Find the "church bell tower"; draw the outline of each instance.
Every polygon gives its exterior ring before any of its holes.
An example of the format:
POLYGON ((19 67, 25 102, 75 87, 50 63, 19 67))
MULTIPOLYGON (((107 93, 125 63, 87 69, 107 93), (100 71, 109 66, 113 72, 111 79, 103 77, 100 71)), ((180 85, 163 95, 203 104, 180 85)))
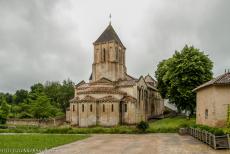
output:
POLYGON ((92 67, 92 81, 96 81, 102 78, 106 78, 112 81, 116 81, 120 79, 125 79, 126 75, 125 56, 125 50, 126 50, 125 46, 124 46, 110 23, 108 26, 96 41, 93 43, 94 47, 94 61, 92 67))

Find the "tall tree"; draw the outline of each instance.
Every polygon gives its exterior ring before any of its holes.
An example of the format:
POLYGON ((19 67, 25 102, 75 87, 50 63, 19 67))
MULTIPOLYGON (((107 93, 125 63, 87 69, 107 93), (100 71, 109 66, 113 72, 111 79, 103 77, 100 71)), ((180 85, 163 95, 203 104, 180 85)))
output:
POLYGON ((180 52, 176 51, 172 58, 170 58, 159 63, 157 70, 155 73, 157 79, 160 84, 158 85, 161 94, 164 98, 168 98, 170 103, 175 104, 179 110, 185 110, 189 111, 193 113, 196 105, 195 98, 195 94, 192 90, 203 83, 208 81, 212 78, 213 72, 212 74, 213 62, 204 53, 197 49, 192 46, 188 47, 187 44, 180 52))
POLYGON ((55 116, 59 113, 60 113, 60 110, 57 108, 51 105, 50 100, 46 95, 39 95, 36 100, 33 100, 31 104, 32 108, 31 106, 31 111, 33 115, 33 117, 40 119, 43 119, 55 116))
POLYGON ((2 99, 2 101, 0 109, 0 124, 5 124, 6 122, 6 120, 10 112, 10 107, 7 103, 5 99, 2 99))
POLYGON ((14 101, 16 104, 23 103, 25 99, 29 98, 28 97, 28 91, 23 89, 20 89, 19 91, 18 89, 14 95, 14 101))
POLYGON ((62 84, 61 90, 59 96, 59 101, 62 109, 65 113, 67 107, 69 106, 69 100, 74 97, 74 82, 72 82, 69 78, 68 80, 64 80, 62 84))
POLYGON ((51 99, 52 104, 58 107, 61 107, 61 102, 60 104, 59 99, 61 91, 62 85, 58 82, 53 82, 47 81, 44 86, 44 90, 46 95, 51 99))

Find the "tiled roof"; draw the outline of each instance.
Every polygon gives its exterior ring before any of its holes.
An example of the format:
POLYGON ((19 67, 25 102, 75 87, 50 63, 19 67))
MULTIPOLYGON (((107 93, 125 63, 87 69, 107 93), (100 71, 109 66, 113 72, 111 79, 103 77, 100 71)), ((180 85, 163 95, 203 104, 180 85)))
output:
POLYGON ((120 87, 123 86, 132 86, 136 84, 136 80, 122 80, 118 82, 118 86, 120 87))
POLYGON ((145 78, 145 82, 157 82, 148 74, 149 75, 145 76, 144 80, 145 78))
POLYGON ((88 95, 86 96, 82 99, 76 99, 75 102, 89 102, 96 101, 96 98, 95 98, 91 96, 88 95))
POLYGON ((138 100, 137 99, 131 96, 127 95, 128 96, 123 96, 125 97, 121 100, 126 102, 130 101, 134 102, 138 100))
POLYGON ((113 28, 111 24, 109 24, 109 25, 99 37, 94 43, 94 44, 99 43, 110 41, 114 40, 115 41, 124 47, 124 46, 121 41, 117 34, 113 28))
POLYGON ((77 91, 77 94, 94 94, 99 93, 114 94, 127 94, 124 92, 120 91, 117 89, 109 87, 88 87, 90 88, 85 88, 87 89, 77 91))
POLYGON ((194 89, 193 91, 197 91, 199 89, 212 85, 230 85, 230 73, 226 73, 224 74, 219 76, 201 85, 194 89))
POLYGON ((119 102, 120 100, 112 96, 107 96, 103 97, 97 100, 102 101, 108 101, 115 102, 119 102))
POLYGON ((138 80, 136 78, 126 73, 126 79, 129 80, 138 80))

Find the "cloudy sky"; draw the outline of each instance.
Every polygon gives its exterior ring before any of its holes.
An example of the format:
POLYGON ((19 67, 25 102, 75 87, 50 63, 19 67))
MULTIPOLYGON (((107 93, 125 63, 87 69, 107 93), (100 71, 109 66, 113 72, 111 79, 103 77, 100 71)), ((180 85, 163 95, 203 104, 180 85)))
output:
POLYGON ((93 55, 93 43, 99 36, 107 26, 109 22, 109 14, 112 13, 112 24, 127 49, 126 54, 127 69, 129 74, 138 77, 149 73, 153 75, 157 65, 161 60, 172 56, 175 50, 181 50, 185 44, 193 45, 204 51, 214 62, 214 67, 213 71, 215 75, 223 73, 225 68, 230 68, 230 0, 131 0, 30 0, 0 0, 0 91, 7 92, 13 92, 18 89, 24 88, 27 89, 33 84, 39 82, 44 82, 48 80, 59 81, 69 78, 76 83, 83 79, 87 81, 90 75, 93 55))

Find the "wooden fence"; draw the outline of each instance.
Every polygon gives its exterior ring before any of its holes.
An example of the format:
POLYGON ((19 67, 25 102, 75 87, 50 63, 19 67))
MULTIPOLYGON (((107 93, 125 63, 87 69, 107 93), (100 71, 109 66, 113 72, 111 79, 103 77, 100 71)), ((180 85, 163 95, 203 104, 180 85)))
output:
POLYGON ((205 143, 212 147, 212 148, 217 149, 230 149, 230 136, 229 134, 220 136, 217 136, 206 131, 197 129, 195 128, 189 128, 188 131, 188 133, 192 136, 205 143))

